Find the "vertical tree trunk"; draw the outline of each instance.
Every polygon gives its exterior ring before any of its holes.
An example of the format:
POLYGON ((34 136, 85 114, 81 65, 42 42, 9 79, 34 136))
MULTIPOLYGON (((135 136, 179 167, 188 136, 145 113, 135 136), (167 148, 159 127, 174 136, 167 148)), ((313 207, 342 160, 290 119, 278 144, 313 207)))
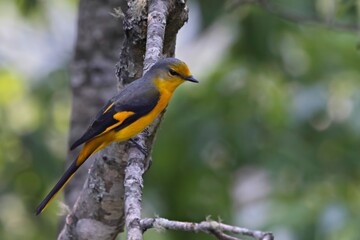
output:
MULTIPOLYGON (((98 110, 110 97, 116 93, 116 88, 115 65, 118 60, 119 51, 120 51, 124 36, 122 24, 122 19, 113 16, 114 10, 120 5, 118 0, 93 0, 91 1, 81 0, 79 5, 78 16, 78 32, 74 54, 74 58, 70 66, 71 76, 72 97, 71 120, 69 135, 69 146, 83 134, 91 120, 98 110)), ((89 159, 77 172, 69 183, 65 188, 65 203, 72 208, 84 184, 92 159, 89 159)), ((78 148, 73 151, 68 151, 67 166, 75 159, 81 149, 78 148)), ((61 229, 63 225, 63 221, 60 222, 61 229)))

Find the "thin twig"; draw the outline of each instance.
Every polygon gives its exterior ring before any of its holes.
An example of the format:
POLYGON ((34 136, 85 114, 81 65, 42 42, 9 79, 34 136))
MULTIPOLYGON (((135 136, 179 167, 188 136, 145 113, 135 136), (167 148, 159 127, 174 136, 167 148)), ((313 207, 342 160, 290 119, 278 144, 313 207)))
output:
POLYGON ((235 234, 239 234, 244 236, 248 236, 258 240, 274 240, 273 234, 269 232, 263 232, 255 230, 252 230, 235 226, 225 224, 215 221, 203 221, 199 223, 174 221, 163 218, 145 218, 140 221, 140 224, 144 232, 145 231, 150 228, 155 228, 166 229, 187 231, 200 232, 208 233, 217 234, 217 236, 227 236, 228 239, 235 240, 236 238, 231 239, 230 236, 225 234, 225 232, 235 234))
POLYGON ((218 240, 241 240, 241 239, 228 235, 220 231, 216 230, 210 230, 209 232, 215 236, 218 240))
MULTIPOLYGON (((140 225, 141 211, 141 202, 142 196, 143 180, 142 175, 145 170, 144 161, 145 155, 139 150, 134 147, 129 150, 129 155, 128 164, 125 169, 124 190, 124 196, 125 200, 124 203, 126 218, 125 216, 125 221, 127 232, 128 239, 142 239, 142 233, 140 225)), ((143 138, 137 141, 144 141, 143 138)))

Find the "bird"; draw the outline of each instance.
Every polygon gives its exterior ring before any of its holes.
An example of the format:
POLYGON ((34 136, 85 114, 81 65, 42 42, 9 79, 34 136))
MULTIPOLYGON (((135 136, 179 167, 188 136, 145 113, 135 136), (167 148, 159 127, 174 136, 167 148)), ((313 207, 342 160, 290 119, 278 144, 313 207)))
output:
POLYGON ((122 142, 128 140, 137 135, 153 122, 156 118, 167 106, 176 88, 181 84, 188 81, 198 83, 191 73, 186 63, 176 58, 164 58, 155 63, 142 77, 134 81, 129 84, 107 102, 99 111, 90 125, 82 136, 71 145, 70 150, 73 150, 79 146, 84 144, 78 156, 71 164, 52 189, 35 210, 35 214, 38 215, 44 210, 55 197, 60 190, 65 186, 75 173, 80 166, 91 156, 108 145, 113 142, 122 142))

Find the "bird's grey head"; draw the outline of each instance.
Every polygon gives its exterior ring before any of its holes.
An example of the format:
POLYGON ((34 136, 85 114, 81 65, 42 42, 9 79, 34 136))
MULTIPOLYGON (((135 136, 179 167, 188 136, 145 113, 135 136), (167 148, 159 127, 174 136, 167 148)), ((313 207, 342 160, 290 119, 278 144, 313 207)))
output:
POLYGON ((149 73, 150 74, 154 76, 152 77, 159 77, 165 80, 171 81, 176 80, 188 81, 193 82, 198 82, 191 74, 189 69, 187 65, 182 61, 176 58, 166 58, 160 60, 151 67, 147 74, 149 73))

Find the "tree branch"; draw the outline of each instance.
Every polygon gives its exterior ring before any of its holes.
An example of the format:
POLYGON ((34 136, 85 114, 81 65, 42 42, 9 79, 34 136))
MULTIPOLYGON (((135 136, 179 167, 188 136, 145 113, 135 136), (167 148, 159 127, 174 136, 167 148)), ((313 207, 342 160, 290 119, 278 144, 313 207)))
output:
POLYGON ((146 51, 144 61, 144 73, 148 71, 152 65, 154 65, 162 56, 163 47, 165 34, 165 30, 167 23, 168 8, 167 4, 163 1, 157 1, 151 0, 148 9, 148 23, 147 32, 146 51))
MULTIPOLYGON (((157 61, 163 57, 163 47, 166 41, 165 36, 165 30, 167 26, 167 18, 171 10, 176 13, 178 23, 171 37, 171 42, 175 39, 178 31, 187 19, 187 9, 184 2, 181 2, 180 8, 178 8, 178 1, 151 0, 148 7, 146 39, 146 50, 144 60, 144 68, 143 73, 149 70, 157 61)), ((140 225, 141 213, 141 205, 143 181, 142 176, 145 171, 145 156, 136 148, 131 148, 129 156, 128 165, 125 171, 125 219, 127 231, 127 240, 142 240, 142 230, 140 225)), ((138 136, 138 142, 145 146, 151 150, 154 138, 163 116, 163 112, 152 125, 144 132, 138 136)), ((167 44, 168 48, 165 51, 165 55, 174 55, 175 42, 171 44, 167 44)))
POLYGON ((209 230, 209 234, 210 233, 215 236, 218 240, 241 240, 241 239, 228 235, 218 230, 209 230))
POLYGON ((199 232, 209 233, 213 235, 219 239, 230 240, 235 240, 239 239, 224 233, 227 232, 234 234, 239 234, 243 236, 248 236, 258 240, 274 240, 272 233, 246 229, 221 223, 216 221, 210 221, 212 220, 204 221, 199 223, 187 222, 174 221, 163 218, 145 218, 140 221, 140 224, 144 232, 145 231, 151 228, 160 229, 166 229, 186 231, 199 232))
MULTIPOLYGON (((82 135, 90 121, 104 103, 116 93, 116 82, 114 74, 114 66, 118 60, 118 56, 124 36, 121 20, 110 15, 119 4, 119 0, 95 0, 91 1, 81 0, 79 4, 78 29, 74 58, 71 64, 71 78, 72 96, 71 125, 69 133, 69 145, 82 135)), ((125 168, 124 164, 115 157, 122 148, 112 149, 108 148, 92 157, 78 170, 65 189, 65 201, 71 210, 77 200, 78 203, 68 215, 62 222, 61 220, 58 239, 113 239, 122 227, 123 206, 121 198, 123 190, 121 166, 125 168), (97 163, 93 167, 90 176, 88 170, 94 159, 97 163)), ((79 153, 80 148, 68 152, 68 164, 72 162, 79 153)))

